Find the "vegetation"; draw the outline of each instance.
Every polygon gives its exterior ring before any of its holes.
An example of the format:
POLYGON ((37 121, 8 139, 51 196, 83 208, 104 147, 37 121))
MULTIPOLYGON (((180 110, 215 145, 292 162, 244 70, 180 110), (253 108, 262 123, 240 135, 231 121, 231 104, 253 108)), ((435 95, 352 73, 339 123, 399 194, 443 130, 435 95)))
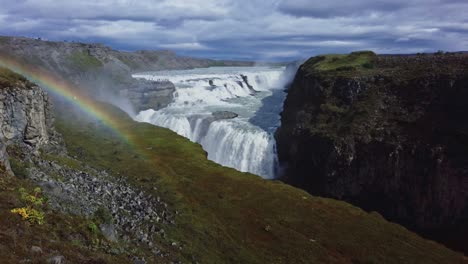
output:
POLYGON ((23 82, 27 84, 29 84, 25 77, 14 72, 6 68, 0 67, 0 89, 13 86, 19 82, 23 82))
POLYGON ((34 194, 29 194, 25 188, 19 188, 19 192, 21 195, 21 199, 25 204, 25 206, 20 208, 15 208, 10 211, 21 216, 23 220, 26 220, 33 224, 36 223, 40 225, 44 224, 44 218, 45 214, 42 208, 44 205, 45 198, 41 196, 41 190, 38 186, 34 190, 34 194))
POLYGON ((83 70, 83 71, 87 70, 91 70, 102 66, 102 62, 100 61, 96 58, 88 53, 84 51, 74 51, 69 57, 71 65, 77 69, 75 70, 83 70))
POLYGON ((354 52, 347 55, 341 54, 332 54, 317 56, 310 59, 304 63, 304 67, 309 71, 350 71, 362 69, 372 69, 376 55, 373 51, 361 51, 359 52, 354 52))
MULTIPOLYGON (((70 154, 80 156, 81 161, 99 169, 104 169, 115 175, 126 175, 132 184, 169 202, 170 207, 178 212, 175 226, 166 226, 167 241, 174 241, 183 246, 181 253, 162 240, 158 246, 185 262, 197 261, 201 263, 402 263, 456 263, 462 261, 462 256, 435 243, 423 239, 398 225, 387 222, 377 214, 369 214, 344 202, 310 196, 305 192, 279 182, 264 180, 256 176, 220 166, 206 159, 206 153, 197 145, 169 130, 142 123, 135 123, 118 110, 108 107, 102 109, 119 120, 119 129, 130 138, 130 145, 117 134, 109 134, 107 129, 97 126, 87 126, 76 122, 72 124, 60 119, 57 125, 65 140, 70 154)), ((330 111, 341 112, 338 108, 330 106, 330 111)))

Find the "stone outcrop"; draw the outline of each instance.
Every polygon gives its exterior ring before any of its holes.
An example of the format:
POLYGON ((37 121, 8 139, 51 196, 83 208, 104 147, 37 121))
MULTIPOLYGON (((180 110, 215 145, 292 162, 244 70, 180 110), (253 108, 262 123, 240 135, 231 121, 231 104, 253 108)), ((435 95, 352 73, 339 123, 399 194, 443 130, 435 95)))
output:
POLYGON ((313 194, 345 200, 368 210, 378 211, 389 220, 395 221, 456 248, 468 252, 466 236, 468 227, 468 126, 468 55, 450 54, 441 56, 378 56, 367 68, 343 67, 338 70, 316 70, 314 65, 325 58, 313 58, 301 66, 291 87, 284 105, 281 127, 276 134, 280 162, 285 170, 283 180, 308 191, 313 194))
POLYGON ((4 141, 8 145, 15 143, 24 143, 30 146, 35 150, 51 142, 51 137, 56 136, 53 126, 53 119, 51 111, 51 104, 48 95, 41 89, 37 86, 30 83, 24 80, 0 88, 0 136, 4 141))

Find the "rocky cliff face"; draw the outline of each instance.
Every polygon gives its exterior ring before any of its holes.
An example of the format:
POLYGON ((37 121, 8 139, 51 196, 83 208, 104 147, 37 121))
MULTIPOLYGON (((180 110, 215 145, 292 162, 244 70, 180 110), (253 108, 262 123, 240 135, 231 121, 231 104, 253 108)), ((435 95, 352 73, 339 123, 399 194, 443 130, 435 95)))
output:
POLYGON ((28 81, 23 77, 16 74, 6 69, 0 68, 0 165, 1 169, 12 175, 7 150, 7 146, 14 145, 19 146, 25 153, 30 154, 36 153, 40 148, 58 151, 65 151, 61 144, 61 138, 54 128, 53 124, 52 105, 47 94, 36 85, 28 81))
POLYGON ((463 239, 466 230, 468 217, 468 121, 468 56, 451 54, 439 56, 412 56, 408 57, 382 56, 361 57, 352 55, 342 58, 315 57, 306 62, 299 70, 285 102, 281 128, 276 133, 280 161, 285 167, 285 181, 315 194, 345 200, 369 210, 379 211, 387 218, 434 237, 466 252, 468 248, 459 243, 450 244, 456 236, 463 239), (437 233, 443 233, 446 237, 437 237, 437 233))
POLYGON ((2 139, 1 141, 0 139, 0 173, 5 172, 11 175, 12 173, 9 161, 8 155, 6 150, 6 146, 2 139))
POLYGON ((53 126, 53 118, 51 112, 51 105, 47 94, 37 86, 20 77, 17 81, 0 84, 0 138, 8 145, 15 143, 24 143, 35 149, 37 149, 51 142, 51 137, 56 136, 53 126))

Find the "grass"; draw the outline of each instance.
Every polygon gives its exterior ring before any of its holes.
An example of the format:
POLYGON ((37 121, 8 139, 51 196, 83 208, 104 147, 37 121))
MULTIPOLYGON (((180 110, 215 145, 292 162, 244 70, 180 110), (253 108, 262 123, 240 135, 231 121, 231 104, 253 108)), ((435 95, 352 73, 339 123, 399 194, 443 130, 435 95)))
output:
POLYGON ((8 87, 17 86, 20 84, 18 83, 23 83, 27 84, 27 85, 23 87, 28 88, 30 83, 28 82, 26 78, 6 68, 0 67, 0 89, 8 87))
POLYGON ((97 59, 86 52, 84 51, 75 51, 69 56, 70 64, 78 70, 88 70, 97 68, 102 66, 102 62, 97 59))
POLYGON ((308 60, 304 63, 304 67, 309 71, 335 71, 342 72, 366 69, 373 69, 373 62, 376 57, 375 53, 371 51, 361 51, 359 52, 354 52, 346 55, 344 54, 332 54, 324 55, 313 57, 308 60))
MULTIPOLYGON (((182 252, 174 251, 170 253, 188 263, 194 259, 201 263, 467 263, 462 256, 434 242, 428 241, 398 225, 387 222, 377 214, 370 214, 346 203, 312 196, 303 191, 276 181, 266 181, 256 176, 220 166, 206 159, 206 154, 200 146, 166 129, 132 121, 118 110, 109 108, 110 113, 120 120, 118 129, 129 136, 131 144, 127 143, 116 134, 110 134, 101 126, 87 126, 76 122, 72 124, 64 119, 58 121, 57 128, 63 135, 70 154, 78 156, 81 161, 98 169, 105 169, 114 175, 125 175, 132 184, 169 202, 169 207, 178 211, 176 226, 165 228, 169 241, 175 241, 183 246, 182 252)), ((165 250, 172 251, 167 244, 165 250)), ((338 110, 332 106, 332 112, 338 110)))

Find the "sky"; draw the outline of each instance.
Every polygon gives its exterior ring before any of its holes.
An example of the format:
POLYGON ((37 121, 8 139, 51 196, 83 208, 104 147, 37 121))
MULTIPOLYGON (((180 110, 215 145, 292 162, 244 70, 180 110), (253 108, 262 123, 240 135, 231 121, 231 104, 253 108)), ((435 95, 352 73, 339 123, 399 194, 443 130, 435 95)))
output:
POLYGON ((0 0, 0 35, 36 37, 57 41, 75 41, 91 43, 99 42, 120 50, 173 50, 178 54, 219 59, 228 59, 276 61, 304 58, 323 53, 345 53, 358 50, 372 50, 378 53, 407 53, 468 50, 468 0, 243 0, 54 0, 0 0))

